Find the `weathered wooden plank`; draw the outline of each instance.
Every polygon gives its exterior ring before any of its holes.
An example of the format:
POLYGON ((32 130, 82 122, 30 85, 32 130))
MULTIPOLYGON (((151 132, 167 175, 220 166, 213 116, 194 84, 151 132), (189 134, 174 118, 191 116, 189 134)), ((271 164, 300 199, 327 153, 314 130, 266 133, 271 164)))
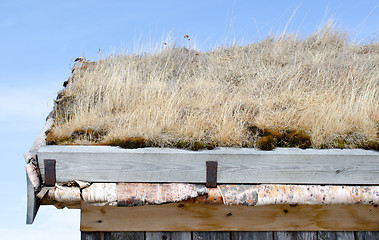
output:
POLYGON ((311 231, 296 231, 290 232, 276 231, 278 232, 274 232, 274 240, 317 240, 317 232, 311 231))
POLYGON ((378 240, 379 238, 379 231, 360 231, 356 232, 356 238, 354 239, 359 240, 378 240))
POLYGON ((143 232, 110 232, 109 235, 110 235, 109 240, 143 240, 145 239, 144 236, 145 233, 143 232))
POLYGON ((146 232, 145 235, 145 240, 192 240, 191 236, 191 232, 146 232))
POLYGON ((37 213, 40 205, 35 195, 35 191, 33 186, 31 182, 28 177, 29 176, 26 176, 27 186, 27 207, 26 224, 31 224, 33 223, 37 213))
POLYGON ((260 231, 256 232, 231 232, 231 240, 273 240, 273 232, 271 231, 260 231))
POLYGON ((200 182, 206 182, 206 161, 218 161, 218 174, 217 178, 219 183, 279 183, 322 184, 379 184, 379 178, 375 177, 379 174, 379 152, 356 149, 333 149, 321 150, 309 149, 305 150, 297 149, 276 149, 272 151, 265 151, 249 149, 222 148, 213 150, 193 151, 188 150, 147 148, 139 149, 122 149, 117 147, 101 146, 44 146, 39 149, 38 154, 42 176, 44 176, 43 159, 57 159, 57 182, 63 182, 74 180, 81 180, 93 182, 200 182))
POLYGON ((355 235, 354 232, 350 231, 338 231, 340 232, 332 231, 319 231, 317 235, 318 235, 318 240, 353 240, 355 239, 355 235))
POLYGON ((299 205, 295 206, 283 205, 275 205, 256 207, 195 204, 191 203, 178 203, 155 206, 132 207, 90 206, 82 203, 81 212, 81 231, 327 231, 359 231, 357 230, 368 231, 379 230, 379 208, 368 205, 299 205))
POLYGON ((146 233, 142 232, 81 232, 81 240, 143 240, 145 239, 144 234, 146 233))
POLYGON ((106 239, 105 234, 104 232, 81 232, 81 240, 104 240, 106 239))
POLYGON ((198 232, 200 231, 194 231, 193 234, 193 240, 230 240, 230 232, 214 232, 210 231, 204 232, 205 231, 198 232))
MULTIPOLYGON (((35 186, 33 186, 33 184, 30 180, 28 175, 26 176, 27 184, 27 211, 26 222, 27 224, 31 224, 33 223, 38 211, 39 207, 39 203, 36 197, 35 196, 35 191, 34 187, 38 189, 40 182, 38 181, 33 181, 35 186)), ((29 151, 29 152, 25 153, 24 156, 26 162, 28 165, 31 161, 37 163, 36 158, 38 149, 42 146, 46 145, 46 143, 45 139, 46 135, 45 132, 52 126, 53 122, 54 122, 52 117, 48 117, 44 126, 38 137, 29 151)))

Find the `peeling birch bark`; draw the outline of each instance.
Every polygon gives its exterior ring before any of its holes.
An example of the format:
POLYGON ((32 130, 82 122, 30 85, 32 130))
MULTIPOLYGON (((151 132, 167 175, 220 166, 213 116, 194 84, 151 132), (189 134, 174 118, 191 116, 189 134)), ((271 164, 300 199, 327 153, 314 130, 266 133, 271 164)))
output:
POLYGON ((93 183, 88 187, 82 190, 82 197, 84 201, 88 204, 93 205, 97 205, 99 206, 108 204, 113 205, 117 203, 117 184, 115 183, 93 183))
POLYGON ((166 184, 130 183, 95 183, 82 190, 81 196, 79 187, 56 187, 48 191, 44 199, 49 201, 54 202, 67 203, 67 205, 79 204, 82 198, 87 204, 100 206, 109 205, 114 205, 126 207, 149 205, 156 205, 181 202, 201 204, 223 204, 229 206, 236 206, 240 205, 251 206, 278 205, 282 204, 301 205, 352 205, 356 204, 365 205, 372 205, 379 204, 379 186, 331 186, 309 185, 281 185, 273 184, 251 185, 220 185, 216 188, 207 188, 203 185, 178 183, 166 184))
POLYGON ((379 204, 379 186, 331 186, 309 185, 283 185, 269 184, 267 185, 263 184, 255 187, 258 193, 258 200, 256 204, 258 206, 277 204, 294 204, 317 205, 342 204, 379 204))
POLYGON ((45 187, 41 189, 36 196, 38 199, 43 199, 46 194, 48 193, 49 189, 45 187))
POLYGON ((198 197, 207 193, 207 189, 204 185, 188 184, 181 183, 161 184, 137 183, 119 183, 117 191, 118 192, 117 201, 117 206, 129 206, 150 205, 150 204, 154 205, 184 201, 185 200, 198 197))
POLYGON ((218 188, 208 188, 206 194, 193 198, 183 201, 186 203, 205 204, 224 204, 222 196, 218 188))
POLYGON ((37 170, 34 164, 30 162, 25 166, 27 175, 29 179, 35 190, 39 188, 40 184, 40 180, 38 175, 37 170))
POLYGON ((252 206, 256 205, 258 196, 257 191, 253 186, 247 185, 219 185, 218 188, 223 200, 223 203, 228 206, 237 205, 241 205, 252 206))
POLYGON ((89 187, 91 184, 88 182, 81 181, 79 180, 75 180, 75 183, 80 187, 78 188, 83 189, 89 187))
POLYGON ((70 205, 74 203, 80 203, 81 199, 80 190, 78 187, 69 187, 57 186, 50 190, 49 190, 45 196, 46 200, 54 202, 54 201, 64 203, 66 203, 70 205))

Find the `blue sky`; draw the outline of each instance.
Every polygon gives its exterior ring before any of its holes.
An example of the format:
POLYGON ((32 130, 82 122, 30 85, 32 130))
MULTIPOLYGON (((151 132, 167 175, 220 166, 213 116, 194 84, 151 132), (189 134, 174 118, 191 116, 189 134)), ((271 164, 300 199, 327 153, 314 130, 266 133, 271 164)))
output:
POLYGON ((34 225, 25 226, 26 190, 23 154, 30 148, 43 126, 45 118, 53 106, 53 100, 67 78, 75 58, 84 55, 87 59, 97 60, 99 47, 101 57, 117 52, 125 51, 130 52, 134 49, 147 49, 161 44, 168 35, 181 46, 187 44, 183 36, 188 34, 199 50, 205 51, 220 45, 236 42, 255 42, 263 39, 269 34, 279 34, 284 31, 306 36, 332 18, 338 27, 350 33, 350 40, 361 44, 373 40, 378 41, 379 33, 379 1, 355 1, 346 0, 332 1, 245 1, 239 0, 229 1, 63 1, 4 1, 0 2, 0 85, 0 144, 2 155, 1 161, 3 168, 0 178, 3 188, 0 200, 1 215, 0 222, 0 235, 14 239, 52 239, 79 239, 79 210, 57 210, 52 207, 42 207, 39 211, 34 225))

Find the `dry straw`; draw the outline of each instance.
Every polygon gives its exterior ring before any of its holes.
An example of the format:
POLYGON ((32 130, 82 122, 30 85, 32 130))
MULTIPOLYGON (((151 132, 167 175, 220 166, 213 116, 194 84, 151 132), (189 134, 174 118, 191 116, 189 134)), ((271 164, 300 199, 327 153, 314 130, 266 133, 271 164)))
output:
POLYGON ((271 131, 276 131, 282 137, 295 130, 310 137, 312 147, 362 147, 378 143, 379 113, 378 107, 379 63, 379 46, 378 42, 361 45, 348 42, 345 35, 328 25, 305 39, 300 39, 293 35, 287 35, 276 38, 269 37, 260 42, 241 46, 236 45, 218 48, 208 52, 200 52, 186 48, 176 48, 165 44, 162 50, 149 54, 135 55, 115 55, 93 63, 87 63, 72 77, 67 87, 58 97, 55 115, 55 124, 52 130, 56 144, 106 144, 127 138, 142 139, 152 146, 192 146, 197 143, 239 147, 256 147, 258 139, 271 131))

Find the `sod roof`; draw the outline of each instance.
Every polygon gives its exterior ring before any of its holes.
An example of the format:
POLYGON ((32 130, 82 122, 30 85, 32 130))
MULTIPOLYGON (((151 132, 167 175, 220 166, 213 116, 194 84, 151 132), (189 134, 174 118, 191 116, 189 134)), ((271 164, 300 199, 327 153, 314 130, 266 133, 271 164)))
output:
POLYGON ((58 94, 53 115, 54 124, 47 134, 47 144, 114 145, 131 148, 148 146, 186 148, 196 150, 204 148, 212 149, 217 146, 244 147, 256 147, 268 150, 275 147, 328 148, 362 148, 379 149, 379 43, 356 44, 348 41, 346 35, 328 26, 303 39, 293 35, 284 35, 277 37, 269 37, 257 43, 219 47, 205 53, 188 47, 177 47, 173 44, 162 44, 162 48, 147 54, 125 54, 113 55, 95 62, 79 59, 75 65, 64 89, 58 94))

